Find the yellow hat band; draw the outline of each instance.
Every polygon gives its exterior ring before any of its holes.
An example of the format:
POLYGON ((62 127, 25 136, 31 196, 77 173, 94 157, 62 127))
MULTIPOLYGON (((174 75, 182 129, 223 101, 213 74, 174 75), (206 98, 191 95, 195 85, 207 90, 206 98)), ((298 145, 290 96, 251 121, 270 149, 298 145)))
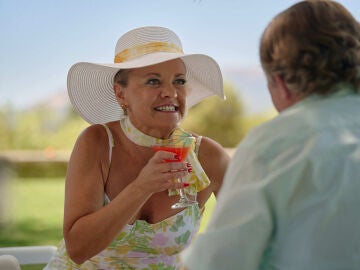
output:
POLYGON ((171 43, 161 42, 153 42, 149 43, 137 46, 127 49, 124 50, 115 55, 114 62, 115 63, 121 63, 146 54, 158 52, 184 53, 183 52, 181 48, 180 48, 176 45, 171 43))

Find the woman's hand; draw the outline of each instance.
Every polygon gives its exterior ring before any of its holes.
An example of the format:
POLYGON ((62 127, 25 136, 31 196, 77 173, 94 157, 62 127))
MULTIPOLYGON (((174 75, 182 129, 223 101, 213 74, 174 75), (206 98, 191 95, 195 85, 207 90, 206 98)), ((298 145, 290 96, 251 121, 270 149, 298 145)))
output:
POLYGON ((157 151, 154 155, 140 172, 133 184, 139 186, 137 187, 151 194, 169 189, 176 189, 185 187, 189 184, 186 183, 180 183, 176 181, 178 178, 186 176, 191 171, 191 167, 190 163, 177 161, 178 159, 175 153, 164 151, 157 151), (170 162, 164 160, 175 160, 170 162))

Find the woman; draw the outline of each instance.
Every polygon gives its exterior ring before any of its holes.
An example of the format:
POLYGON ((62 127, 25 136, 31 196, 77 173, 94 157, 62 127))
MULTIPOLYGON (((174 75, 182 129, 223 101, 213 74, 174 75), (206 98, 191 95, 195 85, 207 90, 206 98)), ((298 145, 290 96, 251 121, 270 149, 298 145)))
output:
POLYGON ((178 254, 187 246, 198 229, 202 210, 210 195, 219 191, 229 158, 223 148, 213 140, 194 135, 196 139, 186 162, 164 163, 165 159, 178 159, 172 152, 160 151, 155 153, 151 146, 154 142, 176 136, 184 136, 188 134, 178 127, 186 112, 187 107, 195 104, 204 98, 213 94, 223 97, 223 89, 221 72, 216 62, 210 57, 198 54, 186 55, 182 52, 181 43, 177 35, 168 29, 160 27, 142 27, 131 31, 122 36, 117 43, 114 64, 77 63, 70 69, 68 77, 68 89, 71 102, 77 112, 92 125, 82 132, 77 141, 70 159, 66 180, 64 224, 64 241, 46 269, 63 269, 67 268, 92 269, 178 269, 180 265, 178 254), (172 209, 171 206, 180 198, 172 191, 182 187, 197 200, 198 204, 182 209, 172 209), (173 180, 181 177, 187 179, 183 184, 173 180))

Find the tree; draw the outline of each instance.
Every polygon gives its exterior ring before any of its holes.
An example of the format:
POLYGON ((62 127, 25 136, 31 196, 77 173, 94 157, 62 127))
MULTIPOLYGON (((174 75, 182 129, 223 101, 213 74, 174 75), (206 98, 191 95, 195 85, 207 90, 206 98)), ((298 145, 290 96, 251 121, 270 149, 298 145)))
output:
POLYGON ((12 145, 12 141, 15 125, 15 113, 11 105, 7 104, 0 108, 0 149, 6 149, 10 146, 12 145))
MULTIPOLYGON (((60 111, 50 107, 44 106, 37 106, 25 111, 17 111, 13 109, 11 105, 0 107, 0 150, 23 149, 42 150, 46 149, 63 150, 71 150, 80 132, 89 125, 77 114, 73 110, 70 105, 65 107, 60 111)), ((188 131, 212 138, 217 141, 225 147, 230 148, 235 147, 252 127, 270 119, 275 115, 274 111, 259 115, 246 115, 243 109, 243 103, 233 86, 225 83, 225 92, 227 99, 224 101, 216 97, 211 97, 196 105, 190 109, 181 126, 188 131)))
POLYGON ((225 88, 226 100, 224 101, 216 97, 211 97, 196 105, 190 109, 184 121, 181 125, 186 130, 205 136, 209 137, 215 140, 225 147, 234 147, 238 144, 245 134, 242 125, 242 119, 244 115, 243 105, 233 87, 229 84, 225 84, 225 88))
POLYGON ((11 106, 5 106, 0 109, 0 150, 29 149, 36 150, 43 150, 49 148, 53 148, 59 150, 67 150, 72 148, 78 135, 88 124, 77 115, 75 115, 70 107, 64 108, 64 112, 57 111, 50 107, 44 106, 38 106, 22 111, 14 111, 11 106))

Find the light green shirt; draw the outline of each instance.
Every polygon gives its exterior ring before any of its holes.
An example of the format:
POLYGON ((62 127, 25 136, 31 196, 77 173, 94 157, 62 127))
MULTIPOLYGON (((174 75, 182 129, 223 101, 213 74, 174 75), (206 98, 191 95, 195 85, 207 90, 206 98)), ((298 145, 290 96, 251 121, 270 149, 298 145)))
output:
POLYGON ((217 204, 206 232, 197 236, 193 244, 183 252, 182 258, 189 270, 236 269, 247 270, 264 269, 309 270, 360 270, 360 96, 345 90, 327 98, 315 96, 308 98, 285 110, 272 120, 253 130, 239 145, 226 174, 224 184, 220 192, 217 204))

